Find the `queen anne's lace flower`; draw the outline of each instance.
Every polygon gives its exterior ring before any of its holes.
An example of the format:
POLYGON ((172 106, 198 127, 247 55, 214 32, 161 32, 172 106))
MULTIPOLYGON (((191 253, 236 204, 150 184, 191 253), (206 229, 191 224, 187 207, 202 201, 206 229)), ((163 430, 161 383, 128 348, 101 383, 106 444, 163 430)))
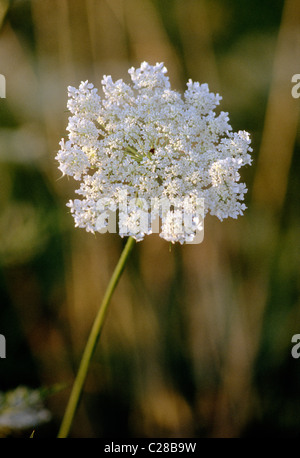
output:
POLYGON ((203 221, 198 212, 187 210, 188 224, 182 224, 182 208, 173 202, 185 202, 184 211, 194 202, 204 201, 204 217, 208 212, 221 220, 228 217, 237 218, 247 208, 243 202, 247 190, 245 184, 240 182, 239 169, 246 164, 251 164, 249 134, 243 130, 233 134, 227 113, 216 114, 214 110, 221 100, 220 95, 211 93, 207 85, 189 80, 183 96, 171 89, 163 62, 152 66, 145 62, 138 69, 132 68, 128 70, 133 84, 129 85, 120 80, 114 82, 110 76, 103 76, 102 85, 104 94, 101 98, 94 86, 86 81, 81 83, 78 89, 68 87, 68 108, 72 114, 68 123, 69 139, 60 141, 61 148, 56 157, 63 175, 69 175, 82 183, 76 192, 83 197, 68 203, 75 220, 75 225, 92 232, 103 232, 108 228, 109 211, 119 210, 118 230, 121 236, 130 235, 139 240, 153 231, 153 215, 159 215, 161 222, 160 236, 172 242, 182 242, 192 241, 196 230, 202 229, 203 221), (162 209, 161 200, 171 203, 168 208, 162 209))
POLYGON ((8 433, 9 431, 14 432, 31 428, 51 420, 51 414, 49 410, 44 407, 44 398, 43 391, 38 389, 30 389, 24 386, 20 386, 15 389, 7 392, 0 392, 0 438, 1 436, 1 430, 8 433))

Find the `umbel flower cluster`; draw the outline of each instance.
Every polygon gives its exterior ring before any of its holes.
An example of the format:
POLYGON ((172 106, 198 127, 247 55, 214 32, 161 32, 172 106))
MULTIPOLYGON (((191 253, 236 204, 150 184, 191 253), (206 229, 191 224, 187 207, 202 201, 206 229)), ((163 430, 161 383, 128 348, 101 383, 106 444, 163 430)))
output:
POLYGON ((215 109, 222 97, 209 91, 208 85, 189 80, 183 96, 178 92, 171 89, 167 71, 162 62, 152 66, 145 62, 138 69, 130 68, 131 85, 120 79, 114 82, 110 76, 104 76, 102 82, 103 95, 99 95, 97 89, 87 81, 80 84, 79 88, 68 87, 68 108, 71 113, 67 129, 69 133, 67 141, 61 140, 60 149, 56 157, 63 175, 68 175, 81 182, 76 192, 81 198, 68 203, 77 226, 92 232, 106 232, 111 212, 118 212, 118 231, 121 236, 130 235, 141 241, 145 235, 153 232, 153 219, 158 216, 160 220, 160 236, 171 242, 192 242, 196 232, 203 229, 203 217, 208 213, 215 215, 221 220, 228 217, 236 218, 245 211, 244 196, 247 191, 245 184, 240 182, 239 169, 246 164, 251 164, 249 134, 243 130, 233 134, 229 121, 228 113, 220 112, 217 116, 215 109), (181 218, 185 210, 187 218, 181 218))

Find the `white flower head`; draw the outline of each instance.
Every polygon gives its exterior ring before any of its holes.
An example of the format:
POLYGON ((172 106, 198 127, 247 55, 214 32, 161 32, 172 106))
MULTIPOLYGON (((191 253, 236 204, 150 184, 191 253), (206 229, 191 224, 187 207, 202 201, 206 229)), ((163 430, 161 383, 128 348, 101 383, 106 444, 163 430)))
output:
POLYGON ((132 235, 136 240, 142 240, 144 236, 153 232, 153 218, 150 214, 155 202, 169 201, 169 208, 165 211, 160 211, 161 225, 160 237, 172 242, 192 242, 196 231, 203 227, 203 219, 207 212, 221 219, 242 215, 246 207, 243 201, 247 190, 245 184, 239 182, 240 178, 239 169, 246 164, 251 164, 249 134, 243 130, 233 134, 227 113, 214 111, 221 101, 220 95, 209 92, 208 85, 189 80, 183 95, 171 89, 165 66, 162 62, 152 66, 144 61, 138 69, 130 68, 131 85, 119 80, 114 83, 110 75, 102 78, 103 97, 99 96, 97 89, 87 81, 81 83, 78 89, 68 87, 68 108, 71 113, 67 129, 69 133, 67 141, 61 140, 60 149, 56 157, 63 175, 69 175, 80 182, 80 187, 75 192, 82 197, 68 203, 77 226, 92 232, 104 232, 109 226, 108 216, 119 208, 118 232, 122 236, 132 235), (201 216, 196 210, 195 202, 205 201, 201 216))

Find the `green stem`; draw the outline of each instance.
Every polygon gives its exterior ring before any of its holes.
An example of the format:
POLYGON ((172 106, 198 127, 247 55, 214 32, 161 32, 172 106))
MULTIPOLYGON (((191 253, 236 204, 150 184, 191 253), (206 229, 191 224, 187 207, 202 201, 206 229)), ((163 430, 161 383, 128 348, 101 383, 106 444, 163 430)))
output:
POLYGON ((87 342, 73 386, 66 410, 62 422, 58 435, 58 438, 65 438, 68 436, 80 399, 91 359, 93 355, 101 333, 105 319, 106 314, 111 297, 115 289, 125 267, 126 262, 135 243, 135 240, 131 237, 129 237, 114 271, 106 290, 104 297, 93 325, 87 342))

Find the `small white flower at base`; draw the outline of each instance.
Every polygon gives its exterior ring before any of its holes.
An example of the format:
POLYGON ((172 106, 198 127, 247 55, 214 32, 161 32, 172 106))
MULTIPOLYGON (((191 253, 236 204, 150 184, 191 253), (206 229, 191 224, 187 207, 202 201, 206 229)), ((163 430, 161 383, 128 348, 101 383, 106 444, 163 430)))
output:
POLYGON ((0 428, 8 428, 12 430, 22 430, 35 427, 41 424, 49 422, 51 419, 51 412, 43 406, 43 397, 41 394, 41 390, 28 388, 23 386, 20 386, 15 389, 7 392, 0 392, 0 428))
POLYGON ((68 202, 76 226, 91 232, 101 232, 117 230, 116 222, 111 223, 112 213, 119 209, 118 231, 121 236, 132 236, 138 241, 143 240, 144 236, 153 233, 153 202, 157 199, 159 207, 165 199, 169 202, 169 210, 156 212, 161 220, 160 236, 169 242, 194 243, 203 229, 204 217, 209 213, 221 219, 242 215, 246 207, 243 201, 247 189, 244 183, 240 183, 239 168, 251 162, 250 135, 243 130, 233 134, 227 113, 221 112, 217 115, 214 110, 221 100, 220 95, 209 92, 208 85, 189 80, 183 96, 171 89, 163 62, 152 66, 145 62, 138 69, 130 68, 131 85, 120 80, 113 82, 111 76, 104 76, 102 81, 103 97, 99 96, 96 88, 90 82, 82 82, 78 88, 68 87, 69 98, 67 105, 71 113, 68 126, 69 138, 60 142, 60 149, 56 157, 63 175, 68 175, 81 182, 79 187, 75 192, 83 198, 68 202), (201 211, 197 211, 196 200, 206 203, 201 211))

